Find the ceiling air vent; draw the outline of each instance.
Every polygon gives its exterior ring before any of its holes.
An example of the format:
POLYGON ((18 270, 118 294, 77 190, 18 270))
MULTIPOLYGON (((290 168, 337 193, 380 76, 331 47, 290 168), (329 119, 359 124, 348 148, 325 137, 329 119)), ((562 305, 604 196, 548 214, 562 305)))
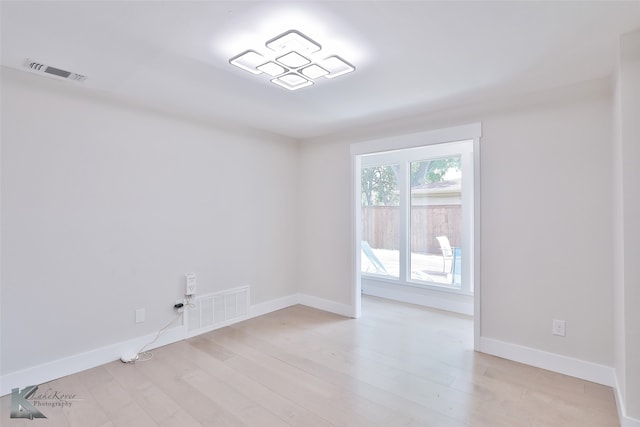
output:
POLYGON ((26 68, 39 73, 43 73, 55 76, 61 78, 75 81, 82 82, 88 78, 83 75, 52 67, 30 59, 27 59, 25 63, 26 68))

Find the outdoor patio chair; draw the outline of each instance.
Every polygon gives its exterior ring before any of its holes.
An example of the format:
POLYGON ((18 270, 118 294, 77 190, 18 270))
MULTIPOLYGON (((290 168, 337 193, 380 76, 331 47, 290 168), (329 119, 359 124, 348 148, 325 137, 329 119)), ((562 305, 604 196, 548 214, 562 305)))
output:
POLYGON ((447 236, 437 236, 436 239, 438 240, 441 250, 443 258, 443 273, 447 272, 446 271, 446 261, 450 259, 450 265, 449 272, 451 273, 453 266, 453 251, 447 236))
POLYGON ((362 251, 372 263, 376 270, 376 273, 388 274, 384 266, 380 260, 375 254, 370 246, 367 241, 361 241, 361 245, 362 251))

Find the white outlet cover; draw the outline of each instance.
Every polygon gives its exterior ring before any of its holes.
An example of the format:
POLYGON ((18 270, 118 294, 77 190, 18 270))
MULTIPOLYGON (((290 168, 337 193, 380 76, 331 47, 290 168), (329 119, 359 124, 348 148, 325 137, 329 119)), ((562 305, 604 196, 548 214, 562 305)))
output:
POLYGON ((145 321, 146 313, 144 308, 139 308, 141 309, 136 309, 135 314, 135 319, 136 323, 141 323, 145 321))
POLYGON ((565 335, 565 328, 566 324, 564 320, 560 320, 554 319, 553 321, 552 330, 552 334, 555 335, 564 337, 565 335))

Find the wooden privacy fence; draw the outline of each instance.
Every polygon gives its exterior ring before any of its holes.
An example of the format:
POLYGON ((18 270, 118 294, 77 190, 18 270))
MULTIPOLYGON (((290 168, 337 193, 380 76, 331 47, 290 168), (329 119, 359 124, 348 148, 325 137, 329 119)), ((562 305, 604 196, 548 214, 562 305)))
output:
MULTIPOLYGON (((461 247, 461 205, 439 205, 437 206, 415 206, 411 208, 411 252, 441 254, 440 246, 435 237, 443 235, 448 237, 452 247, 461 247)), ((399 250, 399 207, 389 206, 368 206, 362 208, 362 239, 368 242, 372 248, 399 250)))

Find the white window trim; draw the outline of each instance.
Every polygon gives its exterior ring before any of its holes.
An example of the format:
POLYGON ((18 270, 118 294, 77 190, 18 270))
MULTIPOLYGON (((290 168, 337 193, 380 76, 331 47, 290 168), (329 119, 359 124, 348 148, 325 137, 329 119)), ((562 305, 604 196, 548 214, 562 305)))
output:
MULTIPOLYGON (((394 151, 445 143, 471 140, 473 145, 473 155, 462 160, 473 170, 474 180, 473 192, 468 192, 473 201, 465 214, 473 216, 473 264, 469 258, 466 273, 463 266, 463 276, 465 272, 472 280, 474 292, 473 296, 459 295, 459 297, 471 299, 474 317, 474 346, 477 350, 480 339, 480 318, 481 314, 480 299, 481 287, 480 278, 480 139, 482 132, 481 123, 471 123, 471 124, 373 140, 351 144, 350 149, 351 158, 352 210, 352 234, 352 260, 352 309, 354 317, 359 317, 361 313, 361 301, 362 283, 360 251, 361 243, 361 202, 360 198, 361 182, 361 167, 375 157, 375 153, 385 152, 387 156, 394 151)), ((425 292, 431 292, 437 295, 438 291, 436 286, 428 286, 425 292)), ((435 303, 436 308, 444 308, 435 303)), ((405 290, 410 287, 404 286, 405 290)), ((467 311, 452 309, 456 311, 467 311)))

